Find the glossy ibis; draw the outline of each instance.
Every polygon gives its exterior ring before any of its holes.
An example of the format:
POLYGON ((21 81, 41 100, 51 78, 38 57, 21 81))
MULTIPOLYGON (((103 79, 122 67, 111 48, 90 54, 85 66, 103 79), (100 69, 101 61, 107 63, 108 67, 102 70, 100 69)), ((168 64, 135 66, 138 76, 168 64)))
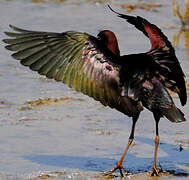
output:
POLYGON ((104 175, 110 174, 119 169, 122 177, 125 170, 122 164, 124 158, 134 138, 135 125, 138 119, 140 113, 144 107, 153 113, 156 125, 155 149, 153 165, 151 175, 159 175, 156 165, 157 152, 159 141, 158 124, 161 117, 165 117, 172 122, 180 122, 185 121, 184 115, 175 105, 168 91, 169 90, 178 94, 182 105, 186 104, 187 99, 184 74, 175 54, 175 51, 168 39, 156 25, 152 24, 145 19, 139 16, 135 17, 122 14, 115 12, 109 7, 112 11, 144 33, 150 40, 151 44, 151 48, 148 52, 137 54, 132 54, 120 56, 120 53, 116 36, 112 31, 108 30, 101 31, 96 37, 89 34, 75 31, 69 31, 61 33, 43 32, 24 30, 11 25, 10 28, 17 32, 5 32, 5 34, 13 38, 2 40, 8 44, 5 48, 11 51, 17 51, 11 56, 19 61, 22 65, 26 66, 42 75, 65 83, 70 87, 91 97, 100 102, 105 106, 108 106, 117 110, 132 118, 133 122, 131 131, 128 143, 119 161, 114 168, 104 173, 104 175))

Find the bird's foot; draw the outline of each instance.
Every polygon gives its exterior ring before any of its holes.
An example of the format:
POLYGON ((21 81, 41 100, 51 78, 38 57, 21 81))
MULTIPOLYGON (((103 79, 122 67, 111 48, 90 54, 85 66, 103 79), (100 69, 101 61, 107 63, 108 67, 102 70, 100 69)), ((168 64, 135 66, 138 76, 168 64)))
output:
POLYGON ((121 176, 122 177, 124 177, 124 174, 128 173, 127 172, 125 168, 124 168, 122 164, 117 164, 115 167, 107 171, 102 173, 103 176, 107 176, 112 174, 113 173, 117 170, 119 169, 121 176))
POLYGON ((155 167, 153 167, 151 172, 150 173, 151 177, 152 176, 156 175, 154 176, 160 176, 159 172, 161 172, 155 167))

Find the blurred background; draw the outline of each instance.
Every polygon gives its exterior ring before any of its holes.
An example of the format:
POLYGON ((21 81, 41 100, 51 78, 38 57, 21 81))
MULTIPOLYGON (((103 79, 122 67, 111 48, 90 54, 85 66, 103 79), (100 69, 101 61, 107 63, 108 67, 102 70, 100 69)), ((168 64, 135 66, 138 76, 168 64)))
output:
MULTIPOLYGON (((118 161, 127 142, 131 126, 131 119, 118 112, 104 106, 90 98, 69 88, 64 84, 50 80, 20 65, 18 61, 11 58, 11 53, 4 49, 5 44, 0 40, 0 115, 0 179, 104 179, 99 173, 109 169, 118 161)), ((108 4, 115 10, 121 13, 141 16, 160 27, 174 46, 177 56, 186 75, 187 87, 187 93, 189 93, 189 0, 106 0, 0 0, 0 39, 6 39, 4 31, 10 31, 9 24, 25 29, 41 31, 60 32, 71 30, 86 32, 96 36, 100 30, 109 29, 116 33, 119 43, 121 54, 145 52, 150 49, 150 42, 143 34, 108 10, 108 4)), ((160 144, 158 154, 158 168, 163 169, 162 175, 159 179, 189 179, 189 121, 178 124, 172 123, 163 118, 160 123, 160 144)), ((137 124, 135 141, 123 164, 130 173, 128 178, 135 179, 152 179, 147 172, 151 170, 153 159, 155 125, 152 114, 144 109, 137 124)), ((173 94, 175 103, 179 106, 186 115, 186 119, 189 120, 189 103, 182 108, 177 96, 173 94)), ((108 178, 120 179, 118 172, 118 177, 110 177, 108 178)))

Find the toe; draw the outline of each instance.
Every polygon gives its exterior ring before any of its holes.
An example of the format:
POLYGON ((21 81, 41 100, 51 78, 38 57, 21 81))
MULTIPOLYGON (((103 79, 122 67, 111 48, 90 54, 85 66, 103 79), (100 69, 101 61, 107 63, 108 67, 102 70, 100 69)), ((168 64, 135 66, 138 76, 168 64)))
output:
POLYGON ((159 170, 157 168, 153 168, 150 174, 152 175, 150 176, 155 176, 153 175, 157 176, 161 176, 159 174, 159 170))
POLYGON ((115 172, 115 171, 119 169, 121 175, 123 178, 125 173, 126 175, 126 169, 121 165, 116 165, 115 167, 107 171, 102 173, 104 176, 108 176, 115 172))

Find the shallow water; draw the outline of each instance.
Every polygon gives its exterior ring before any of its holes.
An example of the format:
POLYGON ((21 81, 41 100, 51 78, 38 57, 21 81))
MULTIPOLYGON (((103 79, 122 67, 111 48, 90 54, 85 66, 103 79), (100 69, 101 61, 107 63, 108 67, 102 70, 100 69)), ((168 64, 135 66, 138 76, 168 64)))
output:
MULTIPOLYGON (((17 61, 12 59, 9 52, 4 49, 4 43, 0 42, 0 52, 1 56, 0 65, 0 82, 1 86, 0 107, 1 112, 0 121, 0 179, 40 179, 44 178, 51 179, 104 179, 99 173, 106 170, 110 169, 119 159, 129 136, 131 125, 131 120, 119 112, 103 106, 99 103, 83 95, 72 90, 62 83, 58 83, 53 80, 48 80, 31 71, 27 68, 20 65, 17 61), (49 99, 50 105, 36 105, 28 106, 26 102, 40 99, 49 99)), ((110 12, 105 4, 82 3, 78 5, 71 3, 32 3, 31 1, 17 0, 0 0, 0 13, 1 17, 0 28, 0 37, 5 39, 4 31, 10 31, 8 25, 12 24, 22 28, 35 30, 60 32, 70 30, 84 31, 96 35, 100 29, 110 29, 115 32, 118 37, 120 48, 122 53, 134 53, 146 51, 150 48, 148 39, 142 34, 110 12)), ((175 124, 162 119, 160 123, 160 143, 158 154, 158 162, 165 172, 158 178, 151 178, 147 172, 151 170, 153 159, 153 155, 154 143, 153 139, 155 134, 154 129, 155 124, 151 113, 146 110, 142 112, 136 128, 136 132, 135 145, 131 148, 125 161, 124 165, 131 174, 127 178, 136 179, 184 179, 189 178, 189 121, 179 124, 175 124)), ((172 1, 154 1, 160 3, 164 6, 158 8, 159 13, 137 9, 131 14, 143 16, 159 26, 171 41, 179 33, 179 29, 164 28, 172 25, 179 26, 179 20, 172 15, 171 2, 172 1)), ((186 46, 188 40, 184 39, 186 32, 181 33, 180 41, 175 48, 178 58, 189 81, 189 59, 186 52, 189 51, 186 46)), ((181 108, 186 115, 186 119, 189 119, 189 102, 185 107, 181 108)), ((124 10, 116 6, 114 8, 124 13, 128 13, 124 10)), ((116 5, 120 2, 131 2, 129 1, 115 1, 116 5)), ((179 105, 179 101, 175 97, 175 102, 179 105)), ((115 179, 120 179, 118 172, 118 177, 115 179)))

